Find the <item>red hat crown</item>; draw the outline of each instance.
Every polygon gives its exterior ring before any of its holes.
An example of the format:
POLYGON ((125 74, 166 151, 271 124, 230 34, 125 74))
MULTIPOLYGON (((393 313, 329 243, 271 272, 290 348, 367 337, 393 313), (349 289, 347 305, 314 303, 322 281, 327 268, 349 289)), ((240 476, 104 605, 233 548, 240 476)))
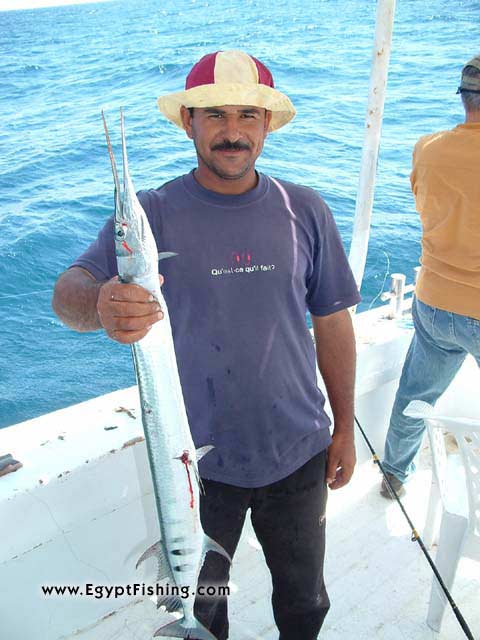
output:
MULTIPOLYGON (((185 88, 186 90, 203 85, 216 84, 215 73, 215 65, 217 56, 220 51, 203 56, 193 67, 186 78, 185 88)), ((249 57, 254 63, 257 69, 258 75, 258 83, 274 88, 273 78, 267 67, 253 56, 249 55, 249 57)))

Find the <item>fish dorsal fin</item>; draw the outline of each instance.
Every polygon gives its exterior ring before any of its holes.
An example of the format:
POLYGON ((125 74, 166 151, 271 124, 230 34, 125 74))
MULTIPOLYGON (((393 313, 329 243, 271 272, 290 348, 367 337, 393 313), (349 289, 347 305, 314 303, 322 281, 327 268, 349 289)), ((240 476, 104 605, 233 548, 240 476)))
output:
POLYGON ((159 252, 158 255, 158 259, 159 261, 173 257, 177 256, 178 254, 174 252, 159 252))
POLYGON ((109 134, 104 113, 102 109, 102 117, 103 123, 107 144, 108 151, 111 163, 112 171, 114 182, 115 187, 114 191, 115 207, 116 218, 120 217, 122 213, 122 204, 120 194, 120 184, 114 155, 109 134))
POLYGON ((202 447, 201 447, 196 450, 196 458, 197 462, 201 460, 205 455, 215 448, 213 445, 206 445, 202 447))

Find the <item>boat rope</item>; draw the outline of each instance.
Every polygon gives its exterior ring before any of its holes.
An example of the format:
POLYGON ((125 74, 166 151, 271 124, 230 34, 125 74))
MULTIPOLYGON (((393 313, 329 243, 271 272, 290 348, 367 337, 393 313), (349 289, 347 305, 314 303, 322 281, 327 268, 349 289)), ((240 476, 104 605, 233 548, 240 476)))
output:
POLYGON ((374 449, 356 416, 355 421, 373 457, 374 463, 378 465, 390 493, 394 497, 407 521, 412 533, 410 541, 418 543, 432 570, 436 578, 462 629, 469 640, 475 640, 473 635, 461 612, 453 599, 438 570, 417 530, 413 524, 398 495, 392 485, 374 449))

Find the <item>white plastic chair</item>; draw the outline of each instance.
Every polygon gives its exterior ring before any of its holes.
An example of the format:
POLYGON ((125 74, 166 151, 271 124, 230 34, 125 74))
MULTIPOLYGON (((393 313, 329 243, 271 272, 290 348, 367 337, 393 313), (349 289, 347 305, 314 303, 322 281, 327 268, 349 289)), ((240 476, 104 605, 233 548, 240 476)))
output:
MULTIPOLYGON (((435 562, 443 581, 450 592, 460 558, 465 556, 480 561, 480 418, 457 418, 437 414, 435 408, 427 403, 415 400, 409 404, 404 413, 413 417, 425 419, 432 455, 432 484, 425 528, 423 537, 425 544, 431 544, 436 540, 439 506, 441 506, 441 518, 435 562), (458 444, 460 455, 447 457, 443 432, 445 430, 452 432, 458 444)), ((427 617, 427 624, 435 631, 439 633, 447 600, 435 576, 433 576, 429 607, 427 617)))

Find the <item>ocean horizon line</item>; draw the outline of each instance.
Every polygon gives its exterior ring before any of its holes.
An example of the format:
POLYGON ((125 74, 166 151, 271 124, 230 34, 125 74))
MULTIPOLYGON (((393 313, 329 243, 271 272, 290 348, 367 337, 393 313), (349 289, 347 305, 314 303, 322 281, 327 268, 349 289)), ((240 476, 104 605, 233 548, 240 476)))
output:
POLYGON ((114 0, 0 0, 0 11, 29 10, 33 9, 48 8, 59 6, 63 6, 83 4, 92 4, 110 2, 114 0))

